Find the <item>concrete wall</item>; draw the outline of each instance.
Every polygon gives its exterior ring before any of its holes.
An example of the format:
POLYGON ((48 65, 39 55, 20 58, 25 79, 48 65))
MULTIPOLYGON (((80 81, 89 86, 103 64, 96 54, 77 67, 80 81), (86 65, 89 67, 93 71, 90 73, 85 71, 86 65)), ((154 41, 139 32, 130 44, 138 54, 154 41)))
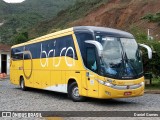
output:
POLYGON ((6 54, 7 56, 7 75, 11 74, 10 73, 10 52, 0 52, 0 74, 1 72, 1 54, 6 54))

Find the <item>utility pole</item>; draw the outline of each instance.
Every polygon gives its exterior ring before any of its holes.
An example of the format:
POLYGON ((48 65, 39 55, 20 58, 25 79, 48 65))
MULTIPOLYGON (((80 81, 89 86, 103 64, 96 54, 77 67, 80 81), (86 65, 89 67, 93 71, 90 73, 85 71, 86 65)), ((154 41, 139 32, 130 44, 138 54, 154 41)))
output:
POLYGON ((148 32, 147 39, 150 40, 150 29, 148 27, 148 32))

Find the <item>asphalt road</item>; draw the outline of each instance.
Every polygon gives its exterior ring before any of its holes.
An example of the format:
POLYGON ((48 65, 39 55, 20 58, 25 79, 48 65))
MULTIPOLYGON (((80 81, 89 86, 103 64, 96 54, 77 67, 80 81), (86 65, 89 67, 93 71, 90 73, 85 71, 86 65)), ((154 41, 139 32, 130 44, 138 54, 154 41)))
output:
POLYGON ((74 102, 69 99, 68 98, 66 94, 59 93, 34 89, 29 89, 29 91, 23 91, 17 86, 10 84, 10 82, 7 78, 7 80, 1 80, 0 83, 0 111, 160 111, 160 94, 145 94, 144 96, 132 98, 122 99, 115 99, 105 100, 93 99, 89 98, 84 102, 74 102))

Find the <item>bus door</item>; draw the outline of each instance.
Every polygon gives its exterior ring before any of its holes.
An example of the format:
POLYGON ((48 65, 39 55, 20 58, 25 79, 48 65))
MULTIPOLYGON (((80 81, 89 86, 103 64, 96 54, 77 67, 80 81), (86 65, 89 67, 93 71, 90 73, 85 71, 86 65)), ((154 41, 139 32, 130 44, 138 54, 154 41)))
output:
POLYGON ((33 64, 32 55, 30 51, 28 49, 27 51, 24 51, 23 55, 24 53, 23 66, 23 73, 25 80, 25 82, 26 86, 33 87, 33 83, 34 85, 33 80, 33 64))
POLYGON ((88 69, 86 75, 87 73, 86 77, 87 75, 87 81, 86 79, 87 83, 87 86, 88 96, 93 97, 98 97, 98 82, 96 81, 98 78, 98 73, 97 75, 98 69, 97 65, 96 50, 94 46, 92 47, 87 47, 86 50, 86 66, 88 69))

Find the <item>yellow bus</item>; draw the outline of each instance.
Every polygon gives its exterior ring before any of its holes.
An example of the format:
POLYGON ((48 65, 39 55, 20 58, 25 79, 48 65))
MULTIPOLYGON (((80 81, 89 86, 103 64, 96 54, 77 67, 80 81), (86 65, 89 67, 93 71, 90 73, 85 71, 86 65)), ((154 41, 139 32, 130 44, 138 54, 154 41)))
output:
POLYGON ((149 58, 152 58, 152 53, 151 48, 143 44, 137 44, 135 39, 132 34, 123 31, 110 28, 90 26, 78 26, 72 28, 49 34, 24 43, 12 46, 11 51, 10 78, 12 84, 20 85, 21 90, 26 90, 27 87, 60 92, 67 93, 69 97, 74 101, 83 101, 85 97, 99 98, 103 99, 114 98, 126 98, 131 97, 140 96, 144 94, 144 82, 142 61, 141 54, 139 47, 141 46, 147 48, 149 58))

